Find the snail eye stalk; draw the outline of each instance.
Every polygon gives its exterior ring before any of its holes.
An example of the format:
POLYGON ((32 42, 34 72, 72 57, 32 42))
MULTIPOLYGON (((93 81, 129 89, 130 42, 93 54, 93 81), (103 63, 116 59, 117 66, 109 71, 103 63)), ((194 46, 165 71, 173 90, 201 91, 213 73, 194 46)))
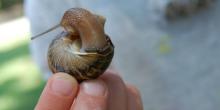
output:
POLYGON ((60 25, 59 23, 58 25, 56 25, 49 29, 39 34, 32 37, 31 36, 31 40, 33 40, 43 35, 56 29, 61 26, 60 25))

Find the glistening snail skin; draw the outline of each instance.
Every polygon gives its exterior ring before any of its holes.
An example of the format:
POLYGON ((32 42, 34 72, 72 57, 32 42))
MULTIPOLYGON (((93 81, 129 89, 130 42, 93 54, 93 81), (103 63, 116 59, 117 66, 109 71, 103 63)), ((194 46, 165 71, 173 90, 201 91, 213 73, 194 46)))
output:
POLYGON ((49 47, 48 52, 48 61, 49 67, 53 73, 62 72, 68 73, 74 77, 80 82, 84 80, 97 78, 99 76, 107 69, 112 60, 114 53, 114 47, 109 37, 105 34, 104 29, 105 18, 101 16, 93 14, 85 9, 79 8, 73 8, 66 11, 62 19, 60 24, 65 30, 56 37, 52 42, 49 47))

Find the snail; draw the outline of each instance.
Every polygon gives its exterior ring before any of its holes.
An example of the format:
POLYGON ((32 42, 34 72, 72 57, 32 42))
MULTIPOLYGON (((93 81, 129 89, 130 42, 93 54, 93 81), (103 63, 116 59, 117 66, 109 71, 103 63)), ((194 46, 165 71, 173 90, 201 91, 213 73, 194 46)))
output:
POLYGON ((167 5, 165 11, 165 15, 168 20, 172 20, 177 18, 190 16, 191 15, 197 12, 202 9, 206 8, 212 4, 216 0, 171 0, 167 5))
POLYGON ((42 33, 31 38, 32 40, 60 26, 64 28, 64 31, 59 34, 51 43, 49 46, 47 55, 48 63, 50 69, 53 73, 62 72, 67 73, 76 78, 78 82, 82 82, 82 81, 90 79, 94 79, 98 77, 107 69, 111 62, 114 54, 114 46, 110 39, 108 35, 105 34, 104 30, 105 18, 102 16, 94 14, 85 9, 81 8, 71 8, 65 12, 62 19, 60 23, 54 27, 42 33))

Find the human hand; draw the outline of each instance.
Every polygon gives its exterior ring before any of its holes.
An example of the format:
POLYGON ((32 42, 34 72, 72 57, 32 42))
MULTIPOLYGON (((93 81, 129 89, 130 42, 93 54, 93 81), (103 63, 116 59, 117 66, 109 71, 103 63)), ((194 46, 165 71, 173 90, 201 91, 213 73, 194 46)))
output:
POLYGON ((77 83, 76 79, 75 79, 71 76, 67 74, 61 73, 54 74, 48 81, 35 108, 35 110, 143 110, 143 107, 139 91, 135 87, 130 85, 126 85, 120 77, 112 71, 108 71, 98 79, 85 81, 80 84, 77 83))

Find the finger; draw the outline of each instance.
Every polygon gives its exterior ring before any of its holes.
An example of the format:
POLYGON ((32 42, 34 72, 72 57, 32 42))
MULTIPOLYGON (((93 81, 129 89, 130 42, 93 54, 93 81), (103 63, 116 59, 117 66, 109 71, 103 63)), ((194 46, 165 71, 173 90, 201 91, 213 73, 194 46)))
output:
POLYGON ((76 80, 71 76, 67 74, 63 73, 56 73, 49 79, 42 93, 37 105, 36 104, 35 110, 69 110, 73 101, 76 96, 78 88, 78 84, 76 80))
POLYGON ((122 79, 121 79, 119 75, 115 75, 117 74, 112 72, 114 71, 107 71, 102 77, 101 75, 101 79, 103 79, 104 83, 105 81, 108 87, 109 92, 108 105, 108 109, 106 110, 127 110, 127 90, 125 85, 122 79))
POLYGON ((143 110, 142 102, 139 90, 134 86, 130 85, 127 85, 128 99, 128 110, 143 110))
POLYGON ((82 83, 80 86, 80 89, 78 95, 73 104, 71 108, 71 110, 107 110, 106 103, 107 105, 108 89, 106 85, 102 80, 98 79, 96 80, 91 80, 83 82, 82 83))

